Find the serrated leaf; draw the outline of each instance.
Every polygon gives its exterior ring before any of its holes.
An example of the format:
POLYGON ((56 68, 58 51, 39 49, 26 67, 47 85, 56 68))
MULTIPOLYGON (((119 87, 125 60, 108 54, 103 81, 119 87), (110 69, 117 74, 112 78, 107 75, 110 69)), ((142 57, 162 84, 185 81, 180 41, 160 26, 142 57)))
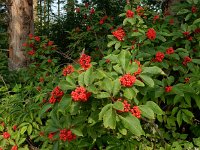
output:
POLYGON ((182 123, 182 111, 180 109, 177 114, 177 122, 179 126, 180 127, 182 123))
POLYGON ((107 47, 110 47, 114 45, 117 41, 110 41, 107 45, 107 47))
POLYGON ((149 119, 155 119, 154 113, 152 109, 151 110, 150 106, 144 105, 140 105, 139 108, 141 111, 141 115, 149 119))
POLYGON ((176 14, 179 15, 180 15, 190 12, 188 9, 182 9, 176 14))
POLYGON ((133 134, 137 136, 145 135, 145 134, 142 128, 139 120, 134 115, 133 117, 130 113, 125 117, 124 117, 120 115, 119 116, 120 120, 121 118, 122 123, 126 129, 127 129, 133 134))
POLYGON ((200 23, 200 18, 196 19, 193 23, 194 24, 200 23))
POLYGON ((31 135, 32 131, 32 125, 30 123, 27 129, 28 136, 29 135, 31 135))
POLYGON ((99 114, 99 120, 102 120, 104 115, 106 112, 107 111, 111 108, 112 108, 113 104, 108 104, 104 106, 99 114))
POLYGON ((139 86, 144 87, 146 85, 144 83, 139 80, 136 79, 136 82, 134 84, 135 86, 139 86))
POLYGON ((163 115, 164 113, 162 109, 154 102, 153 101, 149 101, 145 104, 148 106, 153 110, 155 114, 159 115, 163 115))
POLYGON ((120 41, 119 43, 118 41, 115 45, 115 50, 118 50, 121 45, 120 41))
POLYGON ((102 82, 102 89, 109 93, 110 95, 112 93, 113 85, 113 81, 111 79, 107 78, 105 78, 102 82))
POLYGON ((44 105, 43 106, 41 110, 40 110, 39 114, 40 118, 47 110, 53 106, 52 104, 48 103, 44 105))
POLYGON ((90 79, 93 77, 91 77, 93 69, 91 66, 89 69, 88 68, 84 75, 84 82, 86 86, 89 86, 90 85, 92 80, 90 79))
POLYGON ((132 99, 136 96, 136 92, 131 88, 126 88, 124 91, 124 97, 131 100, 132 99))
POLYGON ((120 64, 121 65, 123 70, 125 71, 128 66, 128 64, 129 64, 131 59, 131 55, 129 51, 123 50, 122 50, 118 56, 118 57, 120 64))
POLYGON ((113 106, 114 109, 121 110, 121 111, 124 110, 124 106, 122 102, 118 101, 114 103, 113 106))
POLYGON ((113 68, 117 73, 122 74, 123 74, 123 73, 122 69, 119 65, 118 63, 117 65, 113 66, 113 68))
POLYGON ((139 76, 144 82, 145 83, 149 86, 152 87, 154 87, 154 82, 152 78, 146 75, 144 75, 140 74, 139 76))
POLYGON ((69 108, 71 105, 72 99, 70 95, 64 95, 58 105, 59 109, 64 112, 69 109, 69 108))
POLYGON ((27 131, 27 127, 29 126, 23 126, 20 130, 20 134, 22 135, 27 131))
POLYGON ((143 74, 148 73, 155 75, 158 74, 166 75, 165 74, 162 70, 163 69, 158 68, 160 67, 154 66, 152 67, 143 67, 142 69, 142 73, 145 73, 143 74))
POLYGON ((79 74, 78 79, 78 83, 80 86, 84 86, 84 76, 85 72, 81 72, 83 73, 79 74))
POLYGON ((190 117, 190 119, 194 117, 193 113, 190 111, 186 109, 182 109, 182 112, 189 117, 190 117))
POLYGON ((126 73, 131 73, 131 74, 135 73, 138 69, 138 65, 134 62, 130 64, 129 64, 126 70, 126 73))
POLYGON ((116 111, 111 108, 113 107, 110 108, 104 113, 103 118, 103 123, 105 128, 115 129, 116 127, 116 111))
POLYGON ((106 92, 100 92, 97 96, 98 99, 107 98, 111 97, 110 96, 110 94, 106 92))
POLYGON ((112 91, 114 97, 115 96, 119 93, 119 92, 121 88, 121 84, 119 80, 120 79, 116 79, 114 82, 113 89, 113 93, 112 91))
POLYGON ((81 130, 79 129, 70 129, 72 132, 73 133, 78 136, 83 136, 83 134, 81 130))

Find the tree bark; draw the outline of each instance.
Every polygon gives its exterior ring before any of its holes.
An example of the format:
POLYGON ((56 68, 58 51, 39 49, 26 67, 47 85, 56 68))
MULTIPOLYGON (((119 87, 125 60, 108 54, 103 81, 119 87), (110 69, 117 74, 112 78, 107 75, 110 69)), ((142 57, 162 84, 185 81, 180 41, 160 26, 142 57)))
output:
POLYGON ((38 21, 38 0, 33 0, 33 15, 34 21, 38 21))
POLYGON ((33 0, 7 0, 7 4, 9 16, 9 25, 8 29, 9 37, 9 69, 12 70, 16 70, 22 67, 26 66, 27 59, 26 58, 26 54, 24 54, 22 47, 22 45, 26 40, 29 34, 32 33, 33 33, 34 29, 33 22, 33 0))

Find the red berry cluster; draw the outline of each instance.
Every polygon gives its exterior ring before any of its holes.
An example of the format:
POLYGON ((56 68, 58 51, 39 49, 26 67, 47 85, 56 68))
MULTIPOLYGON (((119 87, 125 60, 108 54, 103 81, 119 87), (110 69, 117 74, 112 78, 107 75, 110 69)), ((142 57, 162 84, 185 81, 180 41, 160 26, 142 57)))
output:
POLYGON ((15 131, 17 130, 17 125, 13 125, 12 129, 15 131))
POLYGON ((28 50, 28 55, 32 56, 35 55, 35 51, 34 50, 30 50, 29 52, 28 50))
POLYGON ((74 102, 75 101, 79 101, 86 102, 90 96, 92 94, 89 92, 87 92, 85 88, 80 86, 81 87, 77 87, 74 91, 71 92, 71 96, 74 102))
POLYGON ((100 25, 104 24, 104 23, 108 17, 109 16, 104 16, 99 22, 100 25))
POLYGON ((134 73, 135 76, 140 74, 142 71, 140 61, 136 60, 133 61, 136 62, 138 66, 138 70, 134 73))
POLYGON ((124 109, 123 112, 129 112, 130 110, 130 103, 129 105, 128 101, 124 100, 123 105, 124 105, 124 109))
POLYGON ((138 118, 141 118, 141 112, 138 106, 133 106, 132 110, 131 108, 130 111, 132 114, 134 116, 138 118))
POLYGON ((149 28, 146 33, 147 38, 151 40, 154 40, 156 37, 156 32, 153 28, 149 28))
POLYGON ((3 134, 3 138, 6 139, 10 138, 10 134, 8 132, 4 132, 3 134))
POLYGON ((59 102, 60 102, 60 101, 62 98, 64 94, 64 93, 57 85, 57 88, 56 86, 52 92, 51 91, 51 96, 49 100, 49 103, 55 103, 56 101, 59 102))
POLYGON ((13 145, 15 146, 12 146, 11 150, 18 150, 18 149, 17 145, 13 145))
POLYGON ((92 58, 88 55, 84 54, 82 54, 79 60, 79 63, 84 70, 88 70, 86 69, 90 68, 91 64, 90 65, 91 59, 92 58))
POLYGON ((144 8, 140 6, 137 6, 137 7, 136 11, 139 16, 142 16, 144 13, 144 8))
POLYGON ((48 136, 49 140, 53 140, 53 138, 55 134, 55 132, 52 132, 48 134, 48 136))
POLYGON ((167 92, 167 93, 171 91, 172 90, 172 86, 166 86, 165 88, 165 92, 167 92))
POLYGON ((155 21, 159 19, 159 15, 155 15, 153 19, 154 24, 155 22, 155 21))
POLYGON ((197 7, 193 6, 192 7, 191 9, 192 13, 196 13, 197 11, 197 7))
POLYGON ((74 67, 72 65, 68 65, 68 66, 64 68, 62 73, 63 75, 64 76, 68 76, 66 75, 70 74, 74 72, 74 67))
POLYGON ((95 9, 93 8, 91 8, 90 13, 91 15, 95 13, 95 9))
POLYGON ((159 51, 159 52, 156 53, 155 61, 158 62, 162 62, 165 56, 164 53, 163 53, 159 51))
POLYGON ((174 52, 174 51, 173 47, 169 47, 171 48, 166 49, 166 54, 173 54, 174 52))
POLYGON ((61 130, 60 131, 60 135, 59 133, 60 140, 65 141, 69 141, 69 142, 76 139, 76 135, 71 132, 73 131, 69 130, 63 129, 61 130))
POLYGON ((132 87, 133 85, 136 81, 136 77, 135 76, 130 74, 130 73, 123 75, 120 79, 121 85, 123 85, 125 87, 132 87))
POLYGON ((80 13, 80 8, 78 6, 76 9, 75 7, 75 12, 78 13, 80 13))
POLYGON ((127 10, 126 13, 126 17, 128 18, 132 18, 134 16, 134 12, 130 10, 127 10))
POLYGON ((171 18, 169 21, 169 24, 172 25, 174 24, 174 19, 171 18))
POLYGON ((124 38, 126 34, 125 33, 123 29, 122 28, 118 28, 116 31, 112 32, 113 36, 115 36, 119 41, 123 41, 124 38))
POLYGON ((199 34, 200 32, 200 28, 196 28, 194 32, 195 34, 199 34))
MULTIPOLYGON (((123 111, 118 111, 121 112, 131 112, 133 116, 138 117, 136 118, 141 118, 141 112, 138 107, 139 106, 133 106, 131 109, 130 105, 131 106, 131 104, 129 104, 127 100, 125 100, 123 101, 124 109, 123 111)), ((123 99, 118 99, 120 101, 123 99)))
POLYGON ((184 57, 184 61, 181 63, 186 66, 187 64, 188 63, 192 61, 192 60, 189 56, 185 56, 187 57, 184 57))

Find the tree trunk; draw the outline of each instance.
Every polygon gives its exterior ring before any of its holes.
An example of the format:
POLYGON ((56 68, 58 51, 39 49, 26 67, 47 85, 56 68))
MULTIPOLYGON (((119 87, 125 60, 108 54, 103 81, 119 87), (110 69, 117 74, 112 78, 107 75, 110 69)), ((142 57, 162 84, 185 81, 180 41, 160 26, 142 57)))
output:
POLYGON ((33 15, 34 21, 38 21, 38 0, 33 0, 33 15))
POLYGON ((31 32, 32 34, 34 30, 33 25, 33 0, 7 0, 7 4, 9 16, 9 25, 8 29, 9 37, 9 66, 10 70, 16 70, 20 68, 25 66, 27 61, 26 56, 26 54, 24 54, 22 49, 22 45, 26 40, 26 39, 31 32))

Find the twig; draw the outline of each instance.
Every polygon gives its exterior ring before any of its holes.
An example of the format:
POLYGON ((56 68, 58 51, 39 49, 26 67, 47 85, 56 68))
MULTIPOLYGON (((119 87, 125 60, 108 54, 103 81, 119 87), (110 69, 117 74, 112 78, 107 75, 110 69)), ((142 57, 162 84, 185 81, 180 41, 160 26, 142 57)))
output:
POLYGON ((5 81, 4 80, 2 75, 0 75, 0 77, 4 84, 8 91, 8 88, 5 81))

